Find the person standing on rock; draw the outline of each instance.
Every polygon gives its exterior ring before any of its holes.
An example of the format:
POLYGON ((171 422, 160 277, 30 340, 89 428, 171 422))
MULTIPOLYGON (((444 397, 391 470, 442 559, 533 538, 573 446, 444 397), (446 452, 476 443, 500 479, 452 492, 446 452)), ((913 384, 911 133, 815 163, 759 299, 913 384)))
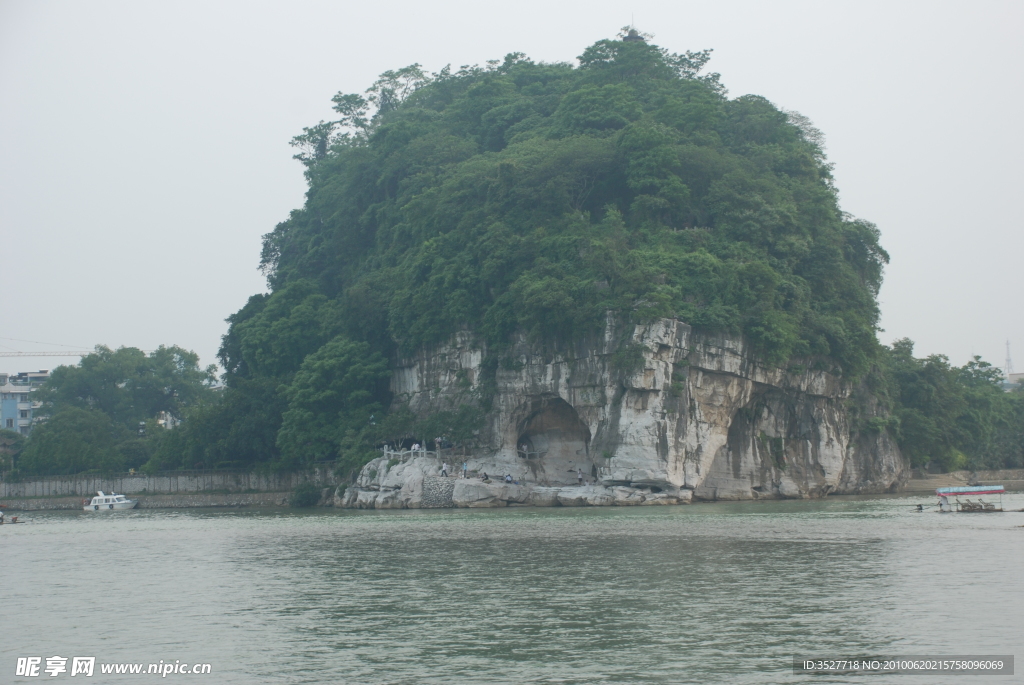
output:
POLYGON ((464 461, 463 466, 462 464, 463 479, 467 479, 468 475, 468 462, 464 461))
POLYGON ((581 488, 583 484, 583 475, 581 469, 578 468, 577 473, 578 480, 578 484, 581 488))
POLYGON ((446 462, 445 461, 442 465, 441 470, 441 476, 445 478, 447 478, 448 475, 447 470, 448 470, 448 466, 446 462))

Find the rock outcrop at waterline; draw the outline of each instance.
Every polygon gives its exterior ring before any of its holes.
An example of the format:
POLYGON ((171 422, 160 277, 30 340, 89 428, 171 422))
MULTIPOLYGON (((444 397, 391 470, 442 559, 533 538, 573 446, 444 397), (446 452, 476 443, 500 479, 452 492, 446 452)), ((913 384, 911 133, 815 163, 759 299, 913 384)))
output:
MULTIPOLYGON (((666 318, 624 333, 610 316, 603 335, 576 341, 571 348, 551 352, 520 337, 497 365, 485 363, 488 351, 468 333, 459 334, 452 342, 399 363, 391 381, 396 402, 407 404, 418 416, 458 406, 482 395, 490 395, 490 407, 476 447, 466 458, 471 474, 512 475, 520 484, 484 483, 477 479, 437 479, 442 459, 417 453, 388 454, 368 464, 339 502, 344 507, 406 508, 457 506, 647 504, 732 499, 820 497, 832 493, 869 493, 896 490, 906 477, 906 466, 894 441, 884 432, 852 432, 848 403, 854 388, 824 371, 803 370, 797 373, 760 364, 739 338, 696 332, 684 323, 666 318), (577 485, 580 471, 588 485, 577 485)), ((449 464, 463 457, 442 455, 449 464)), ((874 402, 859 402, 862 412, 874 402)))

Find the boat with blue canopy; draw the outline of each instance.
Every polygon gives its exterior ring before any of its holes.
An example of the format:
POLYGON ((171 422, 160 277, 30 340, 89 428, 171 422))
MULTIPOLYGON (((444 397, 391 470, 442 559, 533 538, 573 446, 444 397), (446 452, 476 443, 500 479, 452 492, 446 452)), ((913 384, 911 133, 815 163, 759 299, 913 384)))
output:
POLYGON ((1003 511, 1002 504, 1002 494, 1006 491, 1003 485, 974 485, 970 486, 944 487, 936 489, 936 494, 939 498, 939 507, 941 512, 987 513, 1003 511), (990 496, 995 495, 999 496, 998 504, 993 502, 986 502, 980 498, 984 495, 990 496), (976 497, 978 502, 973 502, 969 497, 976 497), (950 502, 951 497, 955 502, 950 502))

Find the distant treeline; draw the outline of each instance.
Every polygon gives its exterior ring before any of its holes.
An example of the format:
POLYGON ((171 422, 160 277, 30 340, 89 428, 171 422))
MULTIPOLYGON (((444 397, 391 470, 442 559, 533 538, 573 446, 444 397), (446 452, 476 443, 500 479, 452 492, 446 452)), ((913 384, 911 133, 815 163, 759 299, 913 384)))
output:
POLYGON ((962 367, 952 366, 945 355, 932 355, 922 359, 913 357, 913 341, 902 339, 883 349, 879 369, 866 380, 867 385, 874 385, 879 397, 891 409, 891 417, 882 425, 874 424, 871 429, 886 429, 897 439, 903 453, 915 468, 932 463, 946 470, 1016 468, 1024 467, 1024 386, 1019 385, 1006 393, 1002 371, 976 356, 962 367))

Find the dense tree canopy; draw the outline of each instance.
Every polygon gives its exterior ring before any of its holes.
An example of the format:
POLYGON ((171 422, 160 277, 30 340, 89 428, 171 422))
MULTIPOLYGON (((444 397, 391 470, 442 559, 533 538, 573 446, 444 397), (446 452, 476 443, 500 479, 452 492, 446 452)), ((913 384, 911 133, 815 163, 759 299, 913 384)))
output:
POLYGON ((379 388, 390 376, 387 362, 378 351, 370 351, 368 343, 339 338, 328 343, 305 359, 291 384, 284 391, 288 404, 277 440, 284 454, 297 465, 314 461, 334 460, 347 438, 352 439, 371 423, 373 416, 383 417, 385 407, 375 400, 380 396, 379 388))
POLYGON ((567 64, 537 64, 516 53, 490 65, 425 75, 417 65, 383 75, 366 96, 340 94, 334 99, 341 119, 308 129, 295 140, 310 183, 306 205, 264 238, 263 265, 273 290, 266 302, 237 314, 230 360, 254 372, 296 368, 302 357, 339 332, 387 350, 396 342, 405 351, 444 339, 461 326, 471 326, 499 347, 516 328, 553 339, 597 328, 608 309, 636 317, 675 316, 697 326, 745 333, 768 361, 778 363, 796 355, 828 359, 848 375, 862 372, 875 352, 876 296, 886 258, 873 225, 843 215, 817 133, 803 117, 782 111, 760 96, 727 97, 715 75, 699 76, 709 51, 676 56, 648 43, 604 40, 586 49, 577 68, 567 64))
POLYGON ((131 440, 131 433, 116 430, 109 417, 100 410, 66 406, 52 414, 45 422, 35 428, 18 463, 19 471, 28 474, 72 474, 87 471, 114 472, 124 470, 126 461, 117 448, 118 438, 131 440))

